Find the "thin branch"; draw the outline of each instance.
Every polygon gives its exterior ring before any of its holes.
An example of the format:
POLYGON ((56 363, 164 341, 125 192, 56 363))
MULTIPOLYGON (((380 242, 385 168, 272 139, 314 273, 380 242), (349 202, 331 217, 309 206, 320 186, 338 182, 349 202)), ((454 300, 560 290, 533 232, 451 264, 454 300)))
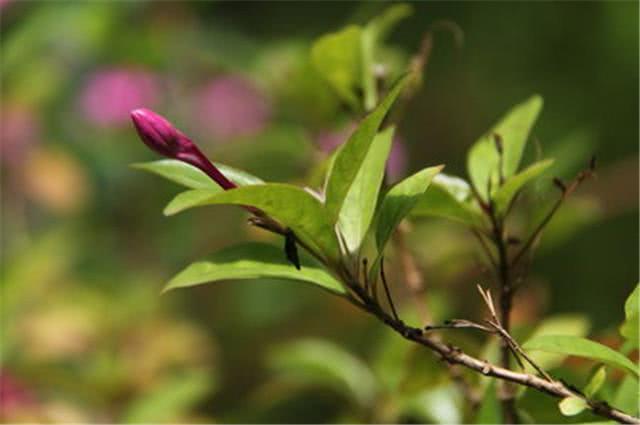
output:
POLYGON ((388 302, 394 317, 398 322, 399 318, 396 311, 388 286, 387 281, 384 270, 384 258, 382 258, 380 262, 380 276, 384 287, 388 302))

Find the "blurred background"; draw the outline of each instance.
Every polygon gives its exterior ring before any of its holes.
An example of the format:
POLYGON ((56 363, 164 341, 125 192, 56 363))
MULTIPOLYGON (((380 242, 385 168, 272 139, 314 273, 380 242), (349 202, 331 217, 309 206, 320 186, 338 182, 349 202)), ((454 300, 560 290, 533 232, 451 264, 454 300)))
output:
MULTIPOLYGON (((5 0, 0 2, 1 72, 0 120, 2 191, 2 324, 0 379, 1 416, 4 421, 91 422, 470 422, 469 407, 441 364, 425 350, 415 349, 346 303, 312 287, 289 282, 239 281, 159 294, 164 284, 187 264, 234 242, 273 238, 247 226, 244 210, 228 207, 199 208, 168 219, 161 209, 181 189, 172 183, 130 168, 129 164, 158 158, 137 139, 127 112, 144 105, 168 117, 215 160, 248 170, 266 180, 313 185, 315 165, 347 137, 359 113, 345 105, 317 75, 308 58, 314 39, 351 23, 364 24, 389 7, 384 2, 50 2, 5 0)), ((638 280, 638 2, 423 2, 386 37, 382 56, 385 68, 399 73, 419 49, 424 32, 432 28, 435 42, 419 89, 402 115, 388 168, 389 183, 429 165, 445 163, 449 174, 465 176, 466 149, 510 107, 537 92, 546 102, 529 144, 529 161, 537 154, 556 158, 553 174, 568 180, 596 154, 599 177, 585 184, 548 229, 537 252, 528 282, 517 295, 514 316, 515 335, 525 336, 541 325, 591 337, 617 348, 620 343, 617 329, 624 316, 622 304, 638 280)), ((436 322, 453 317, 478 318, 484 314, 474 292, 477 282, 491 284, 472 236, 460 226, 436 219, 412 221, 408 239, 428 288, 418 301, 427 303, 436 322)), ((553 400, 526 391, 522 401, 523 413, 540 422, 594 420, 587 413, 569 419, 559 415, 553 400)), ((548 367, 581 385, 590 362, 549 360, 548 367)), ((456 344, 489 358, 495 346, 481 335, 451 334, 456 344)), ((394 291, 407 319, 415 313, 393 260, 394 291)), ((614 372, 603 391, 605 398, 625 397, 614 372)), ((554 194, 547 183, 532 199, 554 194)), ((485 389, 489 384, 474 376, 467 377, 485 389)))

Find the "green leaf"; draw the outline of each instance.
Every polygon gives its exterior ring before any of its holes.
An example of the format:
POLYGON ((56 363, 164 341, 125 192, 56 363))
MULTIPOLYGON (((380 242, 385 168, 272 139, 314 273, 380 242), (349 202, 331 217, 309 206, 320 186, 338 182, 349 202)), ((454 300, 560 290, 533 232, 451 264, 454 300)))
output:
POLYGON ((506 179, 517 171, 530 131, 542 107, 543 102, 541 96, 535 95, 512 109, 488 132, 479 139, 471 148, 467 157, 467 169, 472 183, 483 199, 487 200, 490 196, 488 189, 490 180, 492 188, 496 188, 499 175, 498 171, 499 157, 495 144, 493 134, 499 134, 503 143, 503 174, 506 179))
MULTIPOLYGON (((585 316, 581 315, 563 314, 565 315, 556 315, 543 320, 542 322, 529 337, 529 339, 535 338, 542 335, 568 335, 582 337, 588 335, 590 328, 589 320, 585 316)), ((531 358, 543 369, 551 369, 560 365, 564 361, 564 356, 560 354, 544 352, 535 352, 530 354, 531 358)))
POLYGON ((493 197, 497 214, 501 216, 505 214, 516 194, 528 183, 540 175, 552 165, 554 161, 552 159, 548 159, 533 164, 521 172, 506 179, 503 185, 498 188, 493 197))
POLYGON ((638 380, 627 374, 623 379, 616 390, 613 400, 613 405, 617 408, 637 416, 640 412, 640 406, 638 402, 640 399, 640 384, 638 380))
POLYGON ((473 225, 481 220, 481 216, 478 210, 470 204, 471 190, 469 184, 463 179, 456 177, 447 175, 443 173, 439 173, 434 178, 429 188, 420 198, 411 212, 411 216, 418 217, 432 216, 445 218, 459 222, 468 225, 473 225))
POLYGON ((278 373, 288 376, 290 379, 310 385, 328 386, 356 400, 360 405, 369 406, 375 400, 375 396, 379 390, 377 381, 366 364, 339 346, 327 341, 316 339, 303 339, 278 347, 269 354, 268 359, 269 367, 278 373))
POLYGON ((620 334, 627 339, 628 343, 635 348, 639 348, 640 320, 639 305, 640 301, 639 297, 640 291, 640 285, 637 285, 633 292, 629 296, 625 303, 625 320, 620 328, 620 334))
POLYGON ((299 239, 331 260, 338 259, 340 252, 338 241, 332 225, 327 221, 326 214, 322 205, 315 197, 302 189, 286 184, 271 183, 240 187, 220 193, 214 193, 207 190, 196 190, 184 192, 175 197, 167 206, 164 211, 166 215, 172 215, 192 207, 208 205, 220 205, 224 204, 256 207, 286 226, 292 229, 299 239))
POLYGON ((338 222, 338 229, 343 237, 349 252, 357 252, 368 230, 375 212, 381 184, 384 177, 386 161, 390 151, 394 131, 394 127, 389 127, 375 137, 342 205, 338 222))
POLYGON ((380 15, 371 20, 363 29, 361 39, 362 71, 362 85, 364 96, 364 104, 366 110, 370 110, 375 107, 377 100, 377 92, 375 70, 379 45, 387 36, 393 27, 401 20, 411 15, 413 8, 407 4, 397 4, 389 7, 380 15))
MULTIPOLYGON (((137 163, 130 165, 134 168, 144 170, 153 173, 184 186, 193 189, 210 189, 218 191, 223 191, 212 179, 199 169, 191 165, 177 160, 167 159, 143 163, 137 163)), ((264 183, 261 179, 243 171, 223 164, 215 164, 222 173, 233 182, 240 186, 264 183)))
POLYGON ((566 416, 573 416, 578 414, 585 410, 588 406, 585 400, 581 398, 571 396, 563 399, 559 402, 558 406, 562 414, 566 416))
POLYGON ((311 59, 312 63, 321 76, 326 80, 342 99, 354 108, 358 108, 358 102, 357 90, 360 86, 362 72, 361 67, 361 38, 362 30, 359 26, 351 25, 339 31, 322 36, 314 43, 311 49, 311 59))
POLYGON ((522 347, 526 350, 537 350, 568 355, 578 356, 600 361, 614 367, 622 369, 630 372, 639 377, 638 368, 633 362, 623 355, 602 344, 584 338, 564 335, 542 335, 528 340, 522 347))
POLYGON ((421 423, 452 424, 463 423, 462 412, 462 406, 463 402, 460 391, 456 388, 454 384, 449 384, 428 388, 412 395, 401 397, 400 406, 401 413, 410 417, 417 417, 421 423))
POLYGON ((211 377, 202 372, 190 372, 190 373, 165 380, 159 388, 153 388, 134 400, 127 410, 125 422, 130 423, 154 423, 178 421, 191 412, 195 405, 203 399, 211 389, 211 377))
POLYGON ((497 396, 495 385, 495 380, 492 380, 487 386, 485 390, 484 396, 479 407, 475 420, 475 424, 496 424, 501 423, 502 418, 501 413, 501 406, 497 396))
POLYGON ((385 116, 403 88, 407 80, 406 76, 398 81, 390 91, 386 97, 361 123, 345 144, 339 148, 329 170, 326 187, 326 205, 328 218, 331 223, 336 223, 346 197, 370 149, 372 143, 385 116))
POLYGON ((398 226, 402 219, 410 212, 427 189, 435 175, 441 171, 444 166, 433 166, 425 169, 403 180, 391 188, 384 198, 381 204, 376 232, 376 240, 379 252, 383 250, 394 229, 398 226))
POLYGON ((603 365, 596 368, 596 369, 592 374, 584 390, 584 394, 588 397, 593 397, 599 390, 602 386, 605 381, 606 377, 606 367, 603 365))
POLYGON ((288 262, 282 249, 271 245, 260 243, 249 243, 226 248, 214 254, 205 260, 193 263, 173 278, 166 286, 164 290, 187 287, 223 280, 274 278, 293 280, 314 284, 333 293, 340 294, 346 293, 343 286, 330 274, 315 262, 307 258, 302 258, 302 268, 298 270, 288 262))

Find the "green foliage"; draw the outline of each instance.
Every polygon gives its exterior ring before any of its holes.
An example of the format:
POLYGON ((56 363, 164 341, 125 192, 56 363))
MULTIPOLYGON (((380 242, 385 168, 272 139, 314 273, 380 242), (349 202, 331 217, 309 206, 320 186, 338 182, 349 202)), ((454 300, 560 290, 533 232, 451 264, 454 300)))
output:
POLYGON ((620 334, 626 338, 630 346, 637 349, 639 346, 639 341, 640 325, 639 327, 640 317, 639 313, 640 305, 640 285, 636 285, 636 287, 625 302, 625 320, 620 328, 620 334))
POLYGON ((166 286, 165 290, 188 287, 208 283, 227 280, 268 278, 277 278, 311 283, 340 296, 346 292, 343 286, 323 268, 310 259, 303 258, 301 270, 295 269, 286 259, 282 250, 271 245, 259 243, 249 243, 223 249, 205 260, 196 262, 190 265, 173 278, 166 286))
MULTIPOLYGON (((158 175, 179 184, 192 189, 206 189, 220 192, 222 189, 203 172, 197 168, 181 161, 170 159, 165 159, 151 162, 131 164, 133 168, 144 170, 158 175)), ((215 163, 216 167, 228 178, 233 182, 240 186, 263 183, 262 180, 246 172, 220 163, 215 163)))
POLYGON ((493 196, 494 203, 497 215, 502 216, 506 213, 514 198, 521 189, 528 183, 540 175, 545 171, 553 164, 553 160, 546 160, 535 163, 519 173, 507 178, 503 185, 498 188, 493 196))
POLYGON ((388 127, 374 138, 367 154, 344 200, 339 214, 338 229, 345 242, 348 252, 357 252, 368 230, 375 213, 380 189, 384 176, 386 161, 389 154, 394 132, 394 127, 388 127))
POLYGON ((267 184, 255 185, 241 187, 220 193, 209 193, 203 190, 194 190, 180 194, 165 207, 165 214, 171 215, 196 206, 229 204, 243 206, 248 205, 259 209, 292 229, 298 238, 318 251, 315 251, 330 260, 336 260, 339 256, 339 246, 333 227, 327 220, 326 213, 321 203, 311 194, 297 187, 285 184, 271 183, 267 184))
POLYGON ((310 339, 302 339, 276 348, 269 354, 268 361, 269 367, 279 374, 293 380, 300 381, 308 385, 316 385, 327 386, 341 392, 361 405, 370 406, 379 390, 377 381, 366 364, 339 346, 324 340, 310 339))
POLYGON ((379 253, 382 252, 393 231, 418 202, 429 186, 433 178, 442 170, 443 166, 436 166, 427 168, 409 177, 398 183, 389 190, 384 197, 380 209, 376 232, 376 241, 379 253))
POLYGON ((464 179, 440 173, 433 178, 430 188, 420 198, 414 207, 411 211, 411 217, 423 217, 432 216, 445 218, 456 221, 462 224, 473 226, 482 220, 481 214, 475 205, 472 203, 470 186, 464 179))
POLYGON ((501 410, 500 401, 498 400, 495 381, 492 380, 487 386, 485 390, 484 396, 480 404, 474 423, 479 424, 496 424, 501 422, 501 410))
POLYGON ((350 25, 340 31, 326 35, 317 40, 311 50, 312 62, 318 71, 341 97, 352 107, 357 108, 358 102, 357 91, 360 86, 362 70, 360 47, 362 32, 361 27, 350 25))
POLYGON ((559 402, 558 406, 563 415, 568 416, 574 416, 580 413, 585 410, 588 406, 585 400, 581 398, 572 396, 565 398, 559 402))
POLYGON ((396 83, 379 106, 363 120, 345 144, 340 147, 330 167, 325 190, 326 194, 326 208, 329 220, 333 223, 337 222, 346 197, 370 149, 372 143, 384 118, 394 102, 400 94, 407 81, 408 77, 405 76, 396 83))
POLYGON ((604 383, 606 379, 606 367, 604 365, 596 367, 584 389, 584 394, 588 397, 593 397, 600 389, 604 383))
POLYGON ((511 109, 492 129, 480 138, 470 149, 467 159, 467 169, 472 183, 482 198, 486 200, 490 198, 489 186, 494 190, 498 187, 500 174, 499 169, 500 157, 493 135, 498 135, 502 141, 503 156, 502 165, 502 174, 505 178, 509 178, 517 171, 530 131, 533 126, 542 107, 542 98, 536 95, 511 109))
POLYGON ((602 344, 583 338, 565 335, 542 335, 528 340, 522 347, 526 350, 537 350, 576 356, 587 358, 600 361, 609 365, 629 372, 638 377, 640 374, 636 365, 623 355, 602 344))

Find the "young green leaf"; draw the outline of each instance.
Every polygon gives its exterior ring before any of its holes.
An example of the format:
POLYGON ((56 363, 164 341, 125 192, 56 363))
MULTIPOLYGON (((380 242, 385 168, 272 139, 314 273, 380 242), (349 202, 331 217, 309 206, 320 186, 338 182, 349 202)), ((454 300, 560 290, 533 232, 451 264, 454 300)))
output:
POLYGON ((588 397, 593 397, 599 390, 602 386, 605 381, 606 377, 606 367, 603 365, 596 368, 596 369, 592 374, 584 390, 584 394, 588 397))
POLYGON ((427 189, 435 175, 441 171, 444 166, 436 166, 427 168, 409 177, 392 187, 385 196, 381 204, 376 232, 376 240, 379 252, 382 252, 394 229, 398 226, 400 222, 413 208, 427 189))
POLYGON ((479 210, 473 206, 469 200, 471 195, 471 191, 467 182, 461 178, 455 177, 440 173, 434 177, 429 189, 423 194, 411 212, 411 216, 416 217, 423 217, 432 216, 445 218, 459 222, 468 225, 473 225, 477 223, 481 220, 481 215, 479 210))
POLYGON ((261 243, 248 243, 223 249, 205 260, 193 263, 173 278, 167 285, 163 291, 225 280, 272 278, 278 278, 311 283, 336 294, 344 294, 345 290, 341 284, 325 270, 308 258, 303 258, 302 267, 298 270, 288 262, 281 248, 261 243))
MULTIPOLYGON (((590 328, 589 320, 584 315, 564 314, 552 316, 542 321, 535 329, 528 339, 532 339, 542 335, 567 335, 579 337, 584 337, 588 335, 590 328)), ((564 356, 560 354, 547 352, 538 351, 530 354, 530 357, 542 368, 546 370, 555 368, 563 362, 564 356)))
POLYGON ((379 390, 379 385, 373 374, 366 364, 339 346, 327 341, 316 339, 303 339, 278 347, 270 352, 268 358, 269 367, 278 373, 310 385, 316 385, 328 386, 354 399, 362 406, 370 406, 379 390))
POLYGON ((365 26, 362 32, 361 41, 362 69, 362 85, 364 96, 364 101, 365 109, 368 111, 374 108, 377 102, 377 95, 376 78, 374 70, 377 58, 379 44, 383 41, 394 26, 401 20, 411 15, 413 8, 407 4, 398 4, 390 6, 381 15, 374 18, 365 26))
POLYGON ((625 370, 633 374, 637 377, 640 376, 638 368, 633 362, 623 355, 602 344, 583 338, 564 335, 542 335, 528 340, 522 347, 526 350, 536 350, 575 356, 583 357, 603 362, 613 367, 625 370))
MULTIPOLYGON (((153 173, 184 186, 193 189, 212 189, 218 191, 223 191, 214 181, 203 172, 194 166, 178 160, 167 159, 143 163, 137 163, 130 165, 134 168, 144 170, 153 173)), ((263 183, 262 180, 248 173, 223 164, 215 163, 216 167, 231 181, 240 186, 263 183)))
POLYGON ((408 77, 404 76, 396 83, 385 98, 361 123, 345 144, 341 146, 337 152, 329 170, 326 187, 326 207, 328 217, 331 223, 336 223, 346 197, 368 153, 372 143, 385 116, 405 85, 408 77))
POLYGON ((494 135, 499 135, 502 141, 503 157, 502 163, 503 175, 506 179, 517 171, 530 131, 542 107, 543 102, 540 96, 535 95, 512 109, 488 132, 479 139, 471 148, 467 157, 467 168, 471 181, 483 199, 487 200, 490 196, 489 189, 490 181, 492 189, 497 187, 499 175, 498 168, 500 160, 497 148, 495 144, 494 135))
POLYGON ((475 424, 497 424, 502 421, 500 401, 498 399, 495 387, 495 380, 492 380, 486 388, 475 419, 475 424))
POLYGON ((640 301, 639 297, 640 291, 640 285, 637 285, 633 292, 629 296, 625 303, 625 320, 620 328, 620 333, 632 347, 637 348, 639 347, 640 320, 639 305, 640 301))
POLYGON ((573 416, 578 414, 585 410, 588 406, 585 400, 581 398, 571 396, 563 399, 559 402, 558 406, 562 414, 566 416, 573 416))
POLYGON ((345 241, 347 250, 355 253, 359 248, 368 230, 375 212, 379 192, 384 175, 386 161, 390 151, 394 131, 394 127, 389 127, 375 137, 363 162, 346 196, 339 214, 338 228, 345 241))
POLYGON ((359 26, 351 25, 339 31, 322 36, 314 43, 311 49, 311 60, 314 66, 321 76, 328 82, 341 98, 354 108, 358 108, 359 101, 356 93, 361 84, 361 38, 362 30, 359 26))
POLYGON ((540 175, 550 167, 553 163, 552 158, 534 163, 523 171, 508 178, 506 180, 503 185, 498 188, 493 196, 494 204, 496 209, 496 213, 500 216, 504 215, 508 209, 513 199, 520 190, 528 183, 540 175))
POLYGON ((312 195, 300 188, 286 184, 270 183, 265 184, 245 186, 222 192, 217 194, 207 190, 196 190, 184 192, 175 197, 167 206, 164 211, 166 215, 172 215, 193 207, 208 205, 230 205, 251 206, 261 210, 284 225, 292 229, 297 237, 312 248, 329 259, 334 260, 338 258, 340 251, 338 241, 333 226, 327 221, 326 214, 320 202, 312 195))

